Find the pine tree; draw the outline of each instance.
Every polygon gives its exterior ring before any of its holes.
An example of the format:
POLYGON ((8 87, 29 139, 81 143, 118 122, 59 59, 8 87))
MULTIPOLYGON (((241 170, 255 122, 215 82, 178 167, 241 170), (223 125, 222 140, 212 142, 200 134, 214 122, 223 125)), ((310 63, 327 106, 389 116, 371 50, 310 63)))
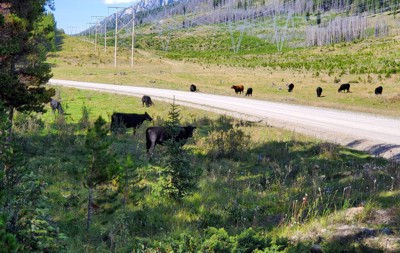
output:
POLYGON ((191 163, 191 157, 187 150, 182 148, 182 144, 174 138, 179 134, 181 117, 180 116, 180 112, 174 100, 171 105, 171 109, 169 112, 169 118, 167 121, 167 131, 171 138, 170 140, 166 141, 167 152, 164 158, 165 166, 164 170, 162 174, 163 189, 166 194, 173 199, 178 200, 188 194, 196 188, 197 183, 196 179, 200 176, 200 171, 198 168, 194 168, 191 163))
MULTIPOLYGON (((26 0, 22 1, 14 0, 0 1, 0 99, 6 107, 8 111, 8 117, 12 124, 14 109, 21 112, 44 112, 44 104, 50 101, 50 97, 54 95, 54 89, 46 89, 44 86, 51 77, 50 66, 46 61, 46 47, 43 42, 44 33, 35 32, 35 25, 44 14, 46 5, 53 9, 53 0, 26 0)), ((11 141, 12 125, 8 128, 9 135, 8 142, 11 141)))
POLYGON ((93 204, 93 194, 97 186, 110 182, 117 174, 119 168, 116 160, 116 156, 109 150, 112 143, 107 137, 108 129, 106 125, 106 121, 100 116, 95 122, 93 127, 89 128, 86 137, 85 145, 88 151, 88 165, 85 171, 84 185, 89 189, 88 198, 87 227, 89 231, 91 223, 93 204))

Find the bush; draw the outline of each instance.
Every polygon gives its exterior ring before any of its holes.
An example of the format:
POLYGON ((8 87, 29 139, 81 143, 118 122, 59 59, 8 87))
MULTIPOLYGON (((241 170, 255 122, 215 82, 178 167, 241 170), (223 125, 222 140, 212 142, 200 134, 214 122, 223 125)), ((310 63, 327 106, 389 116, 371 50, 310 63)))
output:
POLYGON ((246 134, 234 124, 232 119, 223 116, 218 119, 217 125, 213 126, 213 130, 209 134, 207 138, 205 146, 208 154, 213 160, 223 158, 230 158, 239 159, 242 157, 242 153, 247 149, 250 143, 250 135, 246 134))
POLYGON ((203 242, 202 247, 202 252, 217 253, 230 253, 233 246, 233 243, 230 237, 226 231, 222 228, 219 229, 211 227, 206 232, 208 238, 203 242))
POLYGON ((267 247, 271 247, 271 239, 267 238, 267 239, 261 237, 251 228, 248 229, 243 231, 236 238, 236 240, 233 252, 250 253, 256 250, 261 250, 267 247))

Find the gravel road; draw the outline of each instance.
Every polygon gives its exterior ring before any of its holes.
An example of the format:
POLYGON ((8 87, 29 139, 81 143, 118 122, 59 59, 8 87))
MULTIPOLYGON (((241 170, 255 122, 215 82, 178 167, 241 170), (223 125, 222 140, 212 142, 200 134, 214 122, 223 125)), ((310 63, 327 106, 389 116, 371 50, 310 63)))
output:
POLYGON ((149 95, 155 100, 170 101, 174 98, 177 104, 208 110, 254 121, 262 121, 269 125, 302 133, 327 141, 350 147, 359 150, 367 151, 371 154, 400 161, 400 119, 353 112, 321 108, 264 101, 249 98, 242 95, 235 97, 216 95, 197 92, 190 92, 153 88, 82 82, 51 79, 48 84, 70 87, 136 96, 149 95))

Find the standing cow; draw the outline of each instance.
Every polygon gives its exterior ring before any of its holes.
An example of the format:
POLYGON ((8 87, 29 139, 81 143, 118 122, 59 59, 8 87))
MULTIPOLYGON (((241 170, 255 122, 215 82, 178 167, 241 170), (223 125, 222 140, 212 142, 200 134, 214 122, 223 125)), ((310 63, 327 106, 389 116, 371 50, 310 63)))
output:
POLYGON ((288 92, 292 92, 294 88, 294 84, 292 83, 288 84, 287 83, 288 91, 288 92))
POLYGON ((150 96, 144 95, 142 98, 142 106, 146 105, 146 107, 151 107, 149 106, 153 105, 153 103, 150 96))
POLYGON ((244 86, 242 85, 234 85, 230 88, 233 89, 234 89, 236 94, 239 94, 237 93, 241 94, 244 90, 244 86))
POLYGON ((375 95, 382 95, 383 87, 381 86, 377 87, 375 89, 375 95))
POLYGON ((114 132, 122 125, 126 127, 127 128, 132 128, 133 130, 133 134, 135 134, 136 128, 138 128, 145 120, 152 121, 152 119, 148 113, 143 114, 123 113, 119 113, 117 112, 112 114, 111 121, 111 130, 114 132))
POLYGON ((55 110, 58 110, 59 115, 60 114, 64 114, 64 113, 61 103, 59 101, 52 98, 51 98, 50 102, 50 106, 51 106, 53 112, 55 112, 55 110))
POLYGON ((316 91, 317 95, 317 97, 321 97, 323 89, 321 87, 317 87, 316 91))
POLYGON ((345 92, 346 90, 347 93, 350 92, 350 84, 348 83, 344 83, 346 84, 341 84, 338 90, 338 92, 344 91, 343 92, 345 92))
MULTIPOLYGON (((163 145, 165 141, 171 139, 171 135, 166 127, 159 126, 157 127, 150 127, 146 129, 146 146, 147 152, 148 154, 153 153, 154 149, 157 143, 158 144, 163 145)), ((179 131, 175 137, 174 140, 178 142, 181 142, 182 146, 186 141, 187 139, 193 136, 193 132, 196 128, 197 127, 189 126, 179 126, 179 131)))
POLYGON ((252 96, 253 90, 253 88, 248 88, 246 92, 245 96, 252 96))
POLYGON ((196 85, 192 84, 190 86, 190 91, 192 92, 196 92, 197 88, 196 85))

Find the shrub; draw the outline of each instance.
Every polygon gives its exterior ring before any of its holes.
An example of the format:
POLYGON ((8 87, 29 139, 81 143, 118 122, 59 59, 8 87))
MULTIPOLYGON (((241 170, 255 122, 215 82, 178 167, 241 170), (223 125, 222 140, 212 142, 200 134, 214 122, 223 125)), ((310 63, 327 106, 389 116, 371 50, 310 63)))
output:
POLYGON ((217 125, 212 127, 215 129, 211 131, 207 138, 205 146, 209 156, 213 159, 230 158, 241 159, 243 151, 247 149, 250 143, 250 135, 246 134, 240 129, 236 126, 233 125, 232 119, 227 118, 226 116, 222 116, 218 121, 217 125))
POLYGON ((202 252, 217 253, 230 253, 233 246, 233 242, 232 242, 231 238, 225 230, 224 228, 216 229, 218 228, 210 227, 206 232, 208 238, 203 242, 202 247, 202 252))
POLYGON ((261 250, 267 247, 271 247, 271 239, 267 238, 267 239, 261 237, 251 228, 248 229, 243 231, 236 237, 236 240, 233 252, 250 253, 256 250, 261 250))

